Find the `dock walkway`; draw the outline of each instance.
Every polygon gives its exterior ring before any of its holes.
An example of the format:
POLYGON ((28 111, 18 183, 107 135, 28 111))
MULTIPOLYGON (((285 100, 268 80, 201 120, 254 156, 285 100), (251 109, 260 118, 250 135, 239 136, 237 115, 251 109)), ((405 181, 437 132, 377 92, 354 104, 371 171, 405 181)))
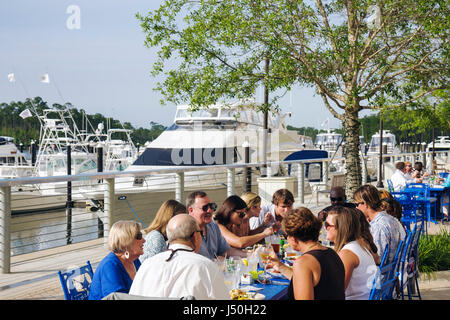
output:
POLYGON ((98 264, 107 254, 107 250, 103 239, 98 239, 69 245, 11 257, 11 269, 9 274, 0 274, 0 299, 6 300, 27 299, 64 300, 64 296, 57 272, 69 268, 85 264, 87 260, 90 260, 94 270, 98 264))

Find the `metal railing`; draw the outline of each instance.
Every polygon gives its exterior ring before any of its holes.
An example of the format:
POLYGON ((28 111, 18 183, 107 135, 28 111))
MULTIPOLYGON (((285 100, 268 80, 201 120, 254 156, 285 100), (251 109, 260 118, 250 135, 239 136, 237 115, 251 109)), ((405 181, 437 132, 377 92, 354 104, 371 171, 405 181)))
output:
MULTIPOLYGON (((113 172, 102 172, 73 175, 45 177, 32 177, 0 180, 0 273, 10 273, 10 256, 27 253, 58 246, 100 238, 107 239, 109 228, 113 222, 122 219, 138 219, 145 226, 151 223, 158 208, 165 200, 173 199, 184 203, 186 194, 199 189, 207 191, 213 201, 220 203, 229 195, 240 194, 245 191, 257 192, 257 177, 261 176, 262 163, 203 166, 185 166, 177 168, 113 172), (251 175, 252 179, 247 179, 247 172, 251 175), (40 207, 41 211, 36 211, 36 207, 40 207)), ((328 183, 335 167, 344 163, 345 158, 324 159, 316 159, 267 162, 267 176, 277 175, 290 176, 296 181, 293 192, 297 199, 297 203, 304 204, 307 186, 313 180, 319 184, 328 183), (310 169, 306 177, 305 167, 310 169)), ((383 155, 383 158, 392 162, 383 161, 383 165, 401 160, 418 161, 430 164, 431 153, 420 152, 391 155, 383 155)), ((368 182, 367 178, 372 176, 369 170, 376 174, 378 170, 367 165, 371 162, 377 163, 378 159, 365 156, 362 163, 363 184, 368 182)), ((449 153, 442 153, 441 157, 448 163, 449 153)))

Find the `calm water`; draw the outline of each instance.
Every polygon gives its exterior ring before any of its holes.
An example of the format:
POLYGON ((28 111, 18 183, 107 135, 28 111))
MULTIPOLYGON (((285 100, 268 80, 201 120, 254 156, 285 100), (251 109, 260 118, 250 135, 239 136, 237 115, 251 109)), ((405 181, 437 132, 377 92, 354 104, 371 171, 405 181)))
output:
POLYGON ((94 239, 99 237, 98 215, 94 212, 88 212, 83 208, 73 208, 71 222, 68 218, 65 210, 45 213, 41 213, 13 216, 11 220, 11 255, 18 255, 35 251, 52 248, 94 239))

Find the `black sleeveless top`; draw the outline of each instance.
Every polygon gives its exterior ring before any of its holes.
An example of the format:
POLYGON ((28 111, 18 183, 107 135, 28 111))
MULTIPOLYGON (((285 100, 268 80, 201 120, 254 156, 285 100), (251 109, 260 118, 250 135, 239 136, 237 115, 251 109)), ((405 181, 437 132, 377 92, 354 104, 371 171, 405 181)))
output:
MULTIPOLYGON (((319 282, 314 288, 314 300, 345 300, 345 271, 344 266, 340 258, 334 250, 328 247, 327 250, 312 250, 304 254, 310 254, 316 258, 320 264, 321 268, 321 276, 319 282)), ((294 300, 293 279, 291 279, 288 289, 288 300, 294 300)))

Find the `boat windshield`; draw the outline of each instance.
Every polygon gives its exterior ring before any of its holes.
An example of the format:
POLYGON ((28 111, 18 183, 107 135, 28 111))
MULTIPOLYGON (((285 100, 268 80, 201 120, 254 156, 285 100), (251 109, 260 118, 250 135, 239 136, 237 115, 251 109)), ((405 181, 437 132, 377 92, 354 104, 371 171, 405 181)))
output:
POLYGON ((194 118, 192 119, 199 118, 214 118, 218 116, 218 109, 202 109, 192 112, 192 113, 187 110, 189 109, 178 109, 176 115, 176 119, 181 118, 194 118))
POLYGON ((320 134, 316 136, 315 143, 316 145, 320 144, 324 145, 325 144, 333 144, 337 145, 338 144, 342 141, 342 137, 340 134, 330 135, 320 135, 320 134))
POLYGON ((91 171, 97 168, 97 165, 95 161, 91 159, 86 161, 77 167, 76 168, 76 174, 80 174, 86 172, 91 171))
MULTIPOLYGON (((388 136, 387 137, 383 137, 383 144, 390 145, 388 146, 392 146, 395 144, 395 140, 392 137, 388 136)), ((375 147, 380 145, 380 138, 379 136, 377 137, 372 137, 370 145, 370 147, 375 147)))
POLYGON ((238 158, 238 154, 235 147, 231 147, 227 148, 184 148, 180 149, 174 148, 147 148, 144 152, 132 165, 155 166, 196 166, 220 164, 231 164, 237 162, 238 158))
POLYGON ((13 157, 0 157, 0 165, 14 165, 15 163, 15 158, 13 157))

